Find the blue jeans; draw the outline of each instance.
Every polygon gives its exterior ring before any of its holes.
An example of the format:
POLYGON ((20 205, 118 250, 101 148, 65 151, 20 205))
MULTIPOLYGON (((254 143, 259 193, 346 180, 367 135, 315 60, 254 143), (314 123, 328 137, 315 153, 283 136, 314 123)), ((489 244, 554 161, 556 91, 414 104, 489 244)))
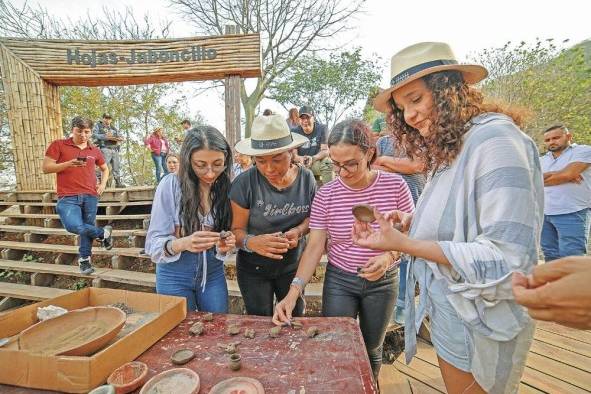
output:
POLYGON ((556 215, 544 215, 544 222, 541 237, 541 245, 546 261, 550 261, 567 256, 585 255, 587 251, 587 244, 589 236, 589 225, 590 209, 584 209, 579 211, 566 214, 556 215))
POLYGON ((92 243, 94 239, 102 239, 104 235, 103 229, 95 226, 95 221, 97 209, 98 197, 84 194, 83 195, 69 196, 59 198, 56 206, 56 210, 65 229, 69 232, 79 235, 80 240, 79 253, 81 258, 85 258, 91 256, 92 243))
POLYGON ((398 296, 396 302, 396 306, 404 310, 405 306, 406 282, 407 271, 408 265, 408 258, 405 256, 403 256, 399 265, 398 291, 398 296))
POLYGON ((167 175, 168 173, 165 162, 166 158, 166 154, 165 153, 161 153, 158 155, 154 153, 151 154, 155 166, 155 170, 156 182, 158 183, 161 179, 162 177, 167 175))
POLYGON ((214 248, 207 251, 207 271, 205 288, 201 287, 203 275, 202 253, 182 252, 179 260, 169 263, 162 263, 156 264, 156 289, 158 294, 172 295, 185 297, 187 301, 187 310, 192 311, 201 311, 219 313, 228 313, 228 293, 226 280, 224 274, 224 267, 223 262, 215 258, 214 248))

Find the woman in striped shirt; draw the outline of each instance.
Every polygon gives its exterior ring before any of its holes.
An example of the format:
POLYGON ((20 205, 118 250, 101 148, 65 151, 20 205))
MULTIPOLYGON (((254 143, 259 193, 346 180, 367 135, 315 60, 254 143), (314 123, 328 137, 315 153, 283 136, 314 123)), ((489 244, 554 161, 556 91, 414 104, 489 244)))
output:
POLYGON ((358 318, 373 372, 376 379, 381 365, 383 342, 387 326, 392 314, 397 292, 396 282, 397 275, 396 266, 397 254, 377 252, 354 244, 351 237, 351 232, 354 221, 351 208, 360 203, 369 204, 383 211, 398 210, 405 212, 413 212, 412 198, 407 185, 400 175, 370 169, 370 164, 375 158, 375 147, 371 143, 369 126, 360 120, 348 120, 337 124, 331 132, 328 139, 329 152, 334 170, 339 176, 319 189, 312 204, 309 242, 300 260, 298 269, 288 295, 276 305, 273 320, 275 324, 282 324, 290 321, 294 307, 299 297, 303 295, 305 285, 311 278, 328 244, 328 261, 323 290, 322 315, 329 317, 347 317, 358 318))

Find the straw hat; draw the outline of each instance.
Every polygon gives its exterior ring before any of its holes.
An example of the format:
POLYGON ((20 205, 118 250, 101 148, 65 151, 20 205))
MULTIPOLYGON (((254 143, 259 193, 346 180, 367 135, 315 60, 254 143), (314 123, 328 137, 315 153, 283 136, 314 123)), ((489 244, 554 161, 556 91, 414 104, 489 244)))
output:
POLYGON ((254 119, 251 130, 251 138, 244 139, 238 142, 235 146, 236 151, 242 154, 252 156, 262 156, 274 154, 296 148, 308 142, 308 138, 296 133, 291 133, 285 119, 281 115, 276 114, 267 116, 259 116, 254 119))
POLYGON ((390 88, 383 89, 374 99, 374 105, 375 109, 381 112, 386 112, 390 110, 389 100, 393 91, 423 76, 440 71, 453 70, 461 72, 466 83, 473 84, 483 80, 488 75, 488 71, 482 65, 468 64, 459 64, 449 45, 444 43, 430 42, 423 42, 408 47, 398 52, 391 59, 391 84, 390 88))

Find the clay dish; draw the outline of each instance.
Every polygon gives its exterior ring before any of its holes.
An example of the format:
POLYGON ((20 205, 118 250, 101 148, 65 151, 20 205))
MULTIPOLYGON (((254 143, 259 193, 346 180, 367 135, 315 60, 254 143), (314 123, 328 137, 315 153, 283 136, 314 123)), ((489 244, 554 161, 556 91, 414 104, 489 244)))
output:
POLYGON ((192 360, 195 356, 195 354, 192 350, 188 349, 182 349, 173 353, 172 357, 171 355, 171 360, 173 364, 178 365, 182 365, 187 363, 192 360))
POLYGON ((376 219, 373 212, 373 207, 367 204, 358 204, 352 207, 352 212, 356 219, 362 222, 369 223, 374 222, 376 219))
POLYGON ((209 394, 230 394, 234 393, 249 394, 264 394, 265 392, 263 387, 261 383, 257 380, 252 378, 244 377, 237 377, 224 380, 215 385, 209 392, 209 394))
POLYGON ((87 394, 115 394, 116 392, 115 387, 111 385, 103 385, 94 389, 87 394))
POLYGON ((126 314, 118 308, 100 306, 102 307, 90 307, 72 311, 60 316, 40 322, 22 331, 18 339, 19 349, 41 354, 50 355, 87 356, 102 348, 114 338, 122 328, 126 320, 126 314))
POLYGON ((142 386, 146 379, 148 371, 147 365, 143 362, 133 361, 124 364, 111 373, 107 380, 107 383, 114 386, 116 394, 125 394, 133 391, 142 386))
POLYGON ((186 368, 175 368, 160 373, 151 378, 143 387, 140 392, 140 394, 194 394, 198 393, 200 386, 200 379, 198 373, 186 368))

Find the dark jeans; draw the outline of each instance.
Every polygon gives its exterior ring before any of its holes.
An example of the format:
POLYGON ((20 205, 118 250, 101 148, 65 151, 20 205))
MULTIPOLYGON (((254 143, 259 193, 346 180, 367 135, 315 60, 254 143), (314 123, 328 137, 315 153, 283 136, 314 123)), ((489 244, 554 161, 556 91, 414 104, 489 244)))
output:
POLYGON ((80 257, 85 258, 91 256, 92 243, 94 239, 102 239, 104 235, 103 229, 95 226, 95 222, 98 200, 97 196, 87 195, 82 195, 70 196, 59 198, 56 206, 56 210, 61 220, 62 224, 67 231, 79 235, 80 241, 79 251, 80 257))
MULTIPOLYGON (((243 266, 246 264, 239 261, 237 263, 237 280, 248 315, 268 316, 272 316, 274 309, 274 297, 279 301, 283 299, 288 293, 292 281, 295 276, 295 271, 291 270, 286 273, 282 272, 256 272, 243 266)), ((297 317, 302 315, 304 307, 302 299, 298 299, 295 307, 292 316, 297 317)), ((279 260, 276 264, 282 264, 279 260)))
POLYGON ((187 310, 192 311, 199 311, 219 313, 228 313, 228 293, 226 280, 224 274, 224 267, 223 262, 215 258, 214 248, 207 251, 207 271, 205 288, 201 287, 203 275, 203 253, 182 252, 179 260, 173 262, 156 264, 156 288, 158 294, 172 295, 185 297, 187 301, 187 310))
POLYGON ((326 317, 350 317, 355 319, 359 318, 359 323, 374 376, 377 380, 381 366, 383 343, 387 327, 391 319, 397 295, 397 269, 389 270, 381 279, 372 282, 328 264, 324 281, 322 304, 322 314, 326 317))
POLYGON ((165 153, 161 153, 158 155, 152 152, 151 156, 153 160, 155 166, 155 170, 156 182, 158 183, 161 179, 162 177, 167 175, 168 173, 167 167, 165 162, 167 154, 165 153))
POLYGON ((589 236, 589 226, 591 213, 591 209, 584 209, 572 213, 556 215, 545 215, 544 220, 541 237, 541 247, 545 257, 545 261, 550 261, 569 256, 585 255, 587 252, 587 244, 589 236))

